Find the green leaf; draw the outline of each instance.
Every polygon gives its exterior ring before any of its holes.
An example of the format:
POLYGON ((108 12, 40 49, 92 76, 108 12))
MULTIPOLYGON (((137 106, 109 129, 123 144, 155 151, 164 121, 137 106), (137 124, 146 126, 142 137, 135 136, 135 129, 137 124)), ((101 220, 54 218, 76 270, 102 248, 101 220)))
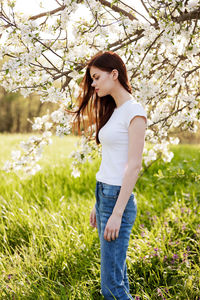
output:
POLYGON ((119 1, 117 0, 113 0, 111 3, 111 9, 113 5, 119 1))
POLYGON ((161 169, 159 169, 158 172, 159 177, 163 177, 162 178, 164 177, 163 173, 161 169))
POLYGON ((76 81, 78 85, 80 84, 83 78, 84 77, 79 77, 76 81))

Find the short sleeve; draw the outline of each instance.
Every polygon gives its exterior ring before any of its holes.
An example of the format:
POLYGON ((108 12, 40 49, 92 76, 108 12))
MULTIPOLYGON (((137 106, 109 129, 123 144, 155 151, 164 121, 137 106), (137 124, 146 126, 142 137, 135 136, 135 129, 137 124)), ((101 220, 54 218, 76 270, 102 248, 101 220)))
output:
POLYGON ((139 103, 130 103, 130 105, 128 105, 127 104, 125 113, 124 117, 124 121, 126 128, 128 128, 132 119, 136 116, 142 116, 146 118, 146 126, 147 124, 147 115, 145 110, 141 104, 139 103))

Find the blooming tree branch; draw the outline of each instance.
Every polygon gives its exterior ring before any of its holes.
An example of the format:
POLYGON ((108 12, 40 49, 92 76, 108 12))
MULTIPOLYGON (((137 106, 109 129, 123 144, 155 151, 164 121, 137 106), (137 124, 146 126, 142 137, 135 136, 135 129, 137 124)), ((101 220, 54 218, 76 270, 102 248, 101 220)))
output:
MULTIPOLYGON (((199 37, 200 1, 195 0, 183 1, 172 0, 168 1, 140 0, 143 11, 127 2, 119 0, 110 1, 106 0, 55 0, 58 8, 28 17, 15 11, 15 2, 11 0, 1 2, 0 19, 0 52, 3 64, 0 73, 0 83, 7 92, 20 91, 24 97, 34 92, 40 95, 41 102, 53 102, 59 104, 59 109, 53 113, 33 120, 32 128, 41 133, 41 139, 32 138, 21 144, 23 152, 12 153, 13 162, 9 161, 5 166, 5 171, 24 169, 27 173, 34 174, 39 168, 38 161, 41 157, 43 145, 51 143, 51 130, 55 130, 57 135, 63 136, 71 132, 71 116, 66 113, 66 109, 74 109, 76 105, 75 100, 79 92, 79 85, 82 79, 88 59, 98 51, 103 50, 109 50, 116 51, 123 59, 126 64, 135 99, 145 106, 148 114, 148 127, 146 133, 146 141, 154 146, 150 149, 145 148, 144 155, 144 163, 147 167, 159 158, 169 162, 174 155, 169 150, 169 145, 179 142, 178 138, 173 138, 169 135, 178 128, 195 132, 200 118, 199 105, 200 93, 199 86, 200 64, 199 37), (88 18, 82 17, 83 13, 88 18)), ((95 150, 100 153, 95 143, 84 137, 80 145, 80 149, 73 153, 73 173, 76 177, 79 172, 78 167, 88 159, 93 159, 95 150)))

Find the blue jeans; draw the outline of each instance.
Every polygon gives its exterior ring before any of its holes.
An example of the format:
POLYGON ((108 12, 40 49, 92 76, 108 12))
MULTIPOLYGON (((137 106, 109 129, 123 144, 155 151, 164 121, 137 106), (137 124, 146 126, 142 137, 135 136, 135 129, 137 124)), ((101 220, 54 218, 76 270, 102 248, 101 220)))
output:
POLYGON ((133 299, 129 291, 129 282, 127 272, 126 255, 132 228, 136 217, 137 209, 136 201, 133 193, 131 194, 123 214, 118 238, 114 240, 108 241, 104 239, 104 231, 108 220, 111 215, 119 194, 121 186, 111 185, 97 181, 95 193, 96 199, 95 208, 96 206, 96 217, 98 233, 100 241, 101 261, 101 292, 106 300, 114 299, 119 300, 124 300, 133 299))

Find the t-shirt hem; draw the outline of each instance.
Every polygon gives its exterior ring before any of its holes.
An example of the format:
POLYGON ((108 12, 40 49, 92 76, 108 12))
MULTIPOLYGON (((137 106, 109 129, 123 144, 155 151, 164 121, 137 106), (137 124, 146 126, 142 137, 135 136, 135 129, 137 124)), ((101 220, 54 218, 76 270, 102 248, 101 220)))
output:
POLYGON ((122 184, 122 182, 120 181, 113 181, 109 180, 96 176, 96 180, 100 182, 112 185, 121 186, 122 184))

